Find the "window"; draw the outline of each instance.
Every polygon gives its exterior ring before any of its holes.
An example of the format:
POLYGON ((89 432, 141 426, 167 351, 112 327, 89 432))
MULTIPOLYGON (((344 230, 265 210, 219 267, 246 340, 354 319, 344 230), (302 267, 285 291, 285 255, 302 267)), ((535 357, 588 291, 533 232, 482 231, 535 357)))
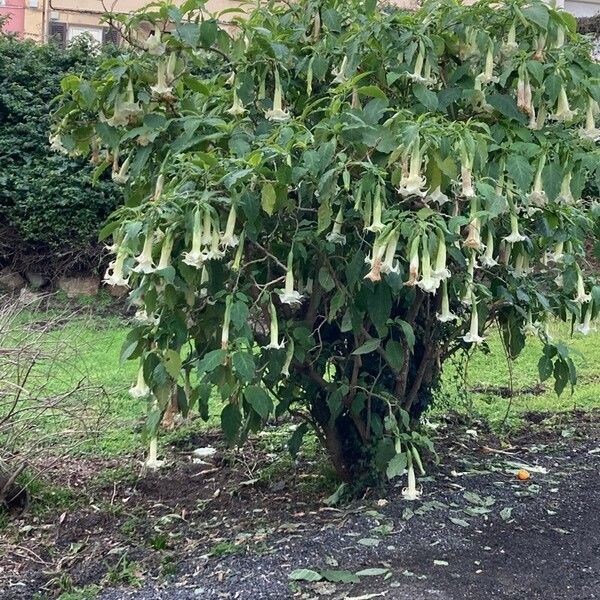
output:
POLYGON ((99 43, 102 43, 103 39, 103 35, 104 29, 100 27, 86 26, 69 26, 68 30, 67 41, 69 42, 73 41, 77 37, 86 34, 92 38, 99 43))
POLYGON ((67 28, 66 23, 54 22, 50 22, 48 32, 49 36, 49 40, 52 41, 62 48, 66 48, 66 40, 67 28))

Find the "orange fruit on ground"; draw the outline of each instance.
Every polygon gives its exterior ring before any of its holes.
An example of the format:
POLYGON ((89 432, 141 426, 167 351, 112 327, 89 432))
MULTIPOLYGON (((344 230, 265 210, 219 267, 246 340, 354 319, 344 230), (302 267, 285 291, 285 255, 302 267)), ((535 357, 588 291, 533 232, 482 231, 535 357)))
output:
POLYGON ((522 469, 517 472, 517 478, 522 481, 524 481, 530 479, 530 474, 527 470, 523 469, 522 469))

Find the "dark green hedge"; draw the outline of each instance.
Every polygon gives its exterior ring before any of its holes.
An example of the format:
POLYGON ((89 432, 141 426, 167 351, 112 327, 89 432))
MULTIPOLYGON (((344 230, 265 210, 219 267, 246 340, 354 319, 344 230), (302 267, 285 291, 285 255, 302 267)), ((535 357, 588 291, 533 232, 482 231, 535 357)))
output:
POLYGON ((0 34, 0 261, 22 271, 29 269, 53 276, 67 272, 95 270, 100 267, 102 251, 96 237, 102 223, 120 200, 120 191, 106 178, 94 184, 92 180, 93 169, 85 162, 51 151, 48 139, 52 99, 60 93, 60 80, 69 72, 82 73, 92 71, 100 57, 84 39, 64 51, 52 45, 41 46, 0 34))

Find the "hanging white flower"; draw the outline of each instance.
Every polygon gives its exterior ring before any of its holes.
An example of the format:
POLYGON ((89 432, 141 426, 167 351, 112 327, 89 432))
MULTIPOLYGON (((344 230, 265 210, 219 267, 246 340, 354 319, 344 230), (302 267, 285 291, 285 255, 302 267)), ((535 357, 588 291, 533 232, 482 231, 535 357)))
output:
POLYGON ((577 291, 575 299, 574 297, 574 302, 580 306, 591 301, 591 294, 586 292, 582 274, 581 269, 577 267, 578 274, 577 281, 577 291))
POLYGON ((532 191, 528 195, 529 202, 535 206, 542 207, 546 205, 548 201, 547 195, 543 189, 542 179, 542 175, 546 160, 546 155, 544 152, 540 158, 537 168, 532 191))
POLYGON ((600 141, 600 129, 596 128, 595 116, 598 111, 598 103, 589 96, 587 105, 585 126, 579 130, 579 135, 583 138, 589 139, 593 141, 600 141))
POLYGON ((440 280, 432 274, 431 263, 429 248, 429 241, 428 237, 425 233, 422 237, 422 253, 421 258, 422 272, 421 279, 417 282, 417 286, 427 293, 434 293, 438 288, 440 284, 440 280))
POLYGON ((281 349, 285 347, 284 340, 279 341, 279 334, 277 314, 276 309, 272 301, 270 303, 270 343, 263 349, 281 349))
POLYGON ((125 250, 119 249, 116 256, 115 260, 110 262, 108 267, 104 276, 104 281, 107 285, 114 286, 119 286, 126 287, 129 283, 129 278, 124 276, 124 264, 126 257, 125 250))
POLYGON ((129 394, 134 398, 145 398, 150 397, 151 391, 144 379, 143 366, 140 366, 138 370, 137 380, 135 385, 129 389, 129 394))
POLYGON ((451 276, 451 272, 447 267, 447 252, 445 236, 442 231, 438 231, 437 238, 437 248, 435 262, 432 274, 439 282, 447 279, 451 276))
POLYGON ((326 237, 327 241, 336 244, 345 244, 346 240, 346 236, 342 234, 343 216, 343 206, 340 206, 337 214, 331 231, 326 237))
POLYGON ((241 116, 245 115, 247 111, 242 102, 239 98, 236 90, 234 87, 233 94, 233 103, 231 107, 225 112, 233 116, 241 116))
POLYGON ((235 248, 239 243, 239 238, 234 234, 235 228, 237 215, 235 205, 232 203, 229 213, 224 234, 220 241, 220 242, 223 247, 228 247, 235 248))
POLYGON ((494 241, 491 229, 488 226, 486 243, 485 250, 481 258, 481 264, 486 267, 492 267, 498 264, 494 257, 494 241))
POLYGON ((294 287, 293 264, 293 248, 288 255, 287 265, 284 290, 278 292, 280 300, 283 304, 293 305, 297 305, 301 304, 303 297, 294 287))
POLYGON ((157 269, 158 270, 164 269, 171 266, 171 255, 174 243, 173 232, 170 230, 168 230, 164 238, 162 243, 161 252, 157 269))
POLYGON ((113 163, 112 180, 116 183, 123 185, 126 184, 129 179, 128 171, 130 164, 130 157, 128 157, 123 163, 120 168, 117 168, 118 162, 118 158, 115 158, 115 162, 113 163))
POLYGON ((548 260, 555 263, 559 263, 563 262, 565 254, 564 253, 564 242, 560 240, 555 246, 554 250, 548 254, 548 260))
POLYGON ((593 303, 590 302, 586 310, 584 320, 576 326, 576 331, 584 335, 588 335, 596 329, 591 327, 593 303))
POLYGON ((374 232, 379 232, 384 229, 384 225, 382 221, 382 201, 381 184, 378 184, 375 188, 373 204, 373 214, 372 221, 370 226, 366 227, 366 230, 374 232))
POLYGON ((157 83, 149 88, 153 95, 158 98, 163 98, 170 97, 172 93, 172 86, 167 83, 167 65, 165 61, 161 59, 158 63, 157 68, 157 83))
POLYGON ((419 137, 418 136, 409 148, 410 154, 410 165, 408 175, 403 174, 400 181, 398 190, 399 194, 405 197, 414 196, 424 197, 427 195, 426 186, 426 178, 421 174, 422 162, 422 157, 419 137))
POLYGON ((569 105, 569 101, 567 96, 566 91, 562 84, 558 96, 557 107, 556 112, 550 118, 559 122, 568 122, 572 120, 577 114, 577 110, 571 110, 569 105))
POLYGON ((510 216, 511 233, 503 238, 507 243, 513 244, 519 242, 524 241, 528 238, 519 232, 519 225, 518 218, 516 213, 512 212, 510 216))
POLYGON ((533 323, 531 310, 528 310, 527 319, 526 323, 522 329, 522 333, 526 336, 537 336, 539 332, 538 327, 533 323))
POLYGON ((479 335, 479 322, 476 297, 475 299, 474 294, 471 303, 472 308, 470 326, 470 330, 462 339, 467 343, 475 344, 479 344, 483 342, 485 338, 479 335))
POLYGON ((222 331, 221 342, 221 349, 226 350, 228 349, 229 341, 229 333, 231 316, 232 298, 231 294, 227 296, 226 301, 222 331))
POLYGON ((162 43, 161 38, 161 31, 157 28, 154 33, 149 36, 145 42, 144 46, 148 53, 155 56, 162 56, 165 52, 166 48, 166 44, 162 43))
POLYGON ((345 83, 348 79, 346 73, 348 61, 347 55, 345 55, 339 67, 334 67, 332 70, 332 75, 334 75, 334 80, 333 78, 332 84, 341 84, 345 83))
POLYGON ((437 318, 440 322, 444 323, 454 321, 459 319, 458 316, 451 312, 449 304, 449 297, 448 292, 447 281, 443 280, 441 284, 442 286, 441 312, 437 314, 437 318))
POLYGON ((200 210, 199 209, 194 212, 194 221, 192 237, 192 247, 190 251, 182 253, 182 261, 188 265, 200 269, 202 268, 207 258, 207 253, 202 251, 202 231, 200 210))
POLYGON ((371 258, 365 258, 365 260, 371 267, 370 271, 363 277, 373 282, 381 281, 381 275, 383 264, 382 259, 386 249, 386 245, 379 235, 373 245, 371 258))
POLYGON ((396 227, 389 235, 386 247, 385 256, 381 266, 381 272, 385 274, 393 273, 398 274, 400 271, 400 267, 399 263, 395 258, 399 240, 399 233, 396 227))
POLYGON ((137 273, 150 274, 156 271, 152 257, 153 243, 153 234, 152 230, 148 229, 145 238, 144 244, 141 253, 135 257, 136 265, 132 270, 137 273))
POLYGON ((419 243, 420 241, 419 236, 415 236, 412 241, 410 248, 409 255, 409 277, 408 281, 403 284, 409 287, 413 287, 417 285, 417 281, 419 276, 419 269, 420 265, 419 256, 419 243))
POLYGON ((449 201, 449 197, 441 191, 440 186, 438 186, 430 192, 428 192, 427 197, 428 200, 436 203, 441 206, 449 201))
POLYGON ((488 49, 486 55, 485 67, 483 72, 476 77, 482 84, 498 83, 499 78, 493 75, 494 61, 494 51, 493 42, 488 43, 488 49))
POLYGON ((273 103, 273 108, 264 112, 267 119, 276 122, 284 122, 290 119, 290 112, 283 109, 283 96, 279 73, 277 67, 274 72, 275 84, 273 103))

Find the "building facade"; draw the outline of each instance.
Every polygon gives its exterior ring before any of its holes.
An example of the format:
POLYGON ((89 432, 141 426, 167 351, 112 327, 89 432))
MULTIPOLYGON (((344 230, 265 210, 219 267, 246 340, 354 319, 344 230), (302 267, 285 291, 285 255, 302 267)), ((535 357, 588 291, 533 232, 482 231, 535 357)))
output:
MULTIPOLYGON (((62 45, 66 45, 75 37, 86 32, 99 42, 117 41, 116 32, 110 30, 107 24, 102 21, 102 16, 108 11, 122 13, 128 13, 140 9, 151 0, 0 0, 0 18, 7 16, 8 20, 4 27, 5 31, 16 33, 25 38, 30 38, 40 42, 45 42, 52 38, 62 45)), ((600 12, 600 0, 556 0, 557 6, 563 7, 577 17, 592 16, 600 12)), ((233 0, 208 0, 207 11, 214 11, 240 6, 240 2, 233 0)), ((392 0, 397 4, 406 8, 414 8, 417 0, 392 0)))
MULTIPOLYGON (((110 30, 107 23, 101 21, 105 12, 129 13, 144 7, 151 0, 0 0, 0 18, 7 17, 8 20, 4 26, 4 30, 42 43, 54 38, 60 45, 65 45, 80 34, 87 33, 99 42, 116 41, 116 32, 110 30)), ((208 0, 207 11, 216 11, 241 5, 234 0, 208 0)))

